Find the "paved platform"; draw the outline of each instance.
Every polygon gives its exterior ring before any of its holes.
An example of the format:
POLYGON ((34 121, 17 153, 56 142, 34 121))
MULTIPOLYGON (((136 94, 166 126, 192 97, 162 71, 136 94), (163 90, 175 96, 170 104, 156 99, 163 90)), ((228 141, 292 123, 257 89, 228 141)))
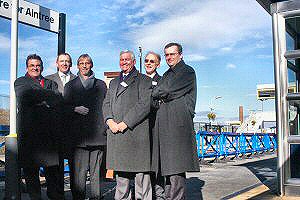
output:
MULTIPOLYGON (((224 200, 231 199, 252 199, 256 200, 263 199, 287 199, 285 200, 294 199, 300 199, 295 197, 280 197, 276 195, 276 168, 277 162, 276 153, 271 154, 254 156, 248 158, 214 162, 215 163, 201 162, 200 165, 201 169, 200 173, 187 173, 187 200, 213 200, 220 199, 224 200)), ((113 199, 115 184, 115 182, 105 182, 101 184, 104 197, 104 199, 113 199)), ((65 191, 65 196, 66 200, 72 199, 68 181, 66 178, 65 191)), ((0 183, 0 199, 4 198, 4 182, 3 179, 0 183)), ((27 193, 22 193, 22 199, 27 200, 28 198, 27 193)), ((46 189, 43 187, 43 198, 47 200, 45 193, 46 189)))

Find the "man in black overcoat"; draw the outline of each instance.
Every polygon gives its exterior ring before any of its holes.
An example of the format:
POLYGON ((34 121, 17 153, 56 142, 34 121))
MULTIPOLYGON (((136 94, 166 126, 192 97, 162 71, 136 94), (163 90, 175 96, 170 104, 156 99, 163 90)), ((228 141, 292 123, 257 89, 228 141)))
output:
POLYGON ((157 127, 157 135, 153 139, 152 169, 156 172, 161 172, 162 175, 166 177, 165 195, 166 199, 185 199, 185 172, 192 171, 199 171, 199 166, 196 149, 196 141, 193 123, 194 112, 196 101, 196 79, 195 72, 192 67, 186 65, 182 59, 183 58, 181 45, 176 43, 170 43, 165 46, 164 50, 166 61, 169 67, 158 84, 153 90, 152 97, 154 101, 159 101, 159 107, 156 118, 157 127))
POLYGON ((115 199, 131 199, 132 195, 129 185, 130 179, 135 179, 135 199, 139 199, 148 200, 152 199, 152 191, 150 177, 151 164, 149 125, 148 115, 150 111, 151 79, 137 71, 135 67, 136 60, 133 51, 121 51, 119 64, 122 71, 119 76, 110 82, 109 89, 103 105, 104 118, 109 128, 107 132, 107 169, 113 169, 116 173, 116 178, 117 184, 116 188, 115 199))
POLYGON ((72 193, 73 199, 80 200, 85 199, 86 191, 86 183, 87 173, 89 170, 90 176, 91 194, 90 199, 101 199, 100 188, 100 168, 106 144, 106 135, 105 137, 106 126, 104 122, 102 108, 103 103, 107 90, 106 84, 103 81, 96 78, 94 72, 91 70, 93 66, 93 62, 91 58, 88 54, 83 54, 78 58, 77 65, 79 71, 77 77, 69 82, 65 85, 64 94, 65 104, 68 115, 66 117, 69 123, 70 137, 72 140, 73 147, 72 154, 73 158, 72 165, 72 193))
POLYGON ((47 194, 50 199, 63 199, 63 194, 59 189, 58 185, 59 179, 58 175, 59 171, 58 143, 59 137, 55 126, 58 110, 62 101, 62 98, 57 89, 57 84, 50 80, 44 78, 41 74, 43 70, 43 63, 40 56, 31 53, 26 60, 26 75, 17 79, 14 84, 17 100, 18 113, 17 114, 18 139, 19 151, 19 158, 20 164, 23 169, 28 193, 31 199, 41 199, 41 192, 39 176, 39 170, 40 166, 44 166, 47 186, 47 194))

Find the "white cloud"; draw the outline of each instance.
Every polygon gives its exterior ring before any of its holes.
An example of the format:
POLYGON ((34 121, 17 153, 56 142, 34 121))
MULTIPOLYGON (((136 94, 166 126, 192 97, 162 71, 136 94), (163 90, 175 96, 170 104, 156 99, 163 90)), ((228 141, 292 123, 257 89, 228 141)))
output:
POLYGON ((188 54, 190 55, 185 55, 184 58, 185 61, 193 62, 197 62, 205 60, 209 59, 208 58, 202 55, 192 54, 188 54))
POLYGON ((1 43, 0 47, 0 51, 9 51, 10 49, 10 38, 2 34, 0 34, 0 45, 1 43))
POLYGON ((237 66, 231 63, 228 63, 226 66, 227 69, 235 69, 236 67, 237 66))
MULTIPOLYGON (((162 19, 153 19, 152 22, 146 25, 142 25, 128 34, 128 38, 136 42, 137 45, 142 45, 148 49, 159 50, 161 46, 171 41, 176 41, 193 50, 202 50, 223 48, 228 46, 232 46, 239 41, 260 36, 257 32, 269 28, 265 26, 267 20, 264 13, 256 13, 259 6, 257 2, 253 2, 249 0, 240 1, 240 0, 223 1, 219 0, 187 1, 167 1, 163 3, 157 0, 145 6, 141 12, 129 18, 146 16, 151 15, 160 14, 162 19), (174 15, 180 13, 180 15, 174 15)), ((133 24, 137 22, 134 20, 133 24)), ((229 50, 228 48, 223 50, 229 50)))
POLYGON ((228 52, 232 50, 232 47, 224 47, 220 49, 220 50, 224 52, 228 52))

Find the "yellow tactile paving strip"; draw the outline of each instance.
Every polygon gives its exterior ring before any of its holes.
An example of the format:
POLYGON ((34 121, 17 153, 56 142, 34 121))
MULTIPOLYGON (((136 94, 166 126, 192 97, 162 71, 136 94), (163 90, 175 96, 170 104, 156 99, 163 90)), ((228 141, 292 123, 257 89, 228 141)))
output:
POLYGON ((239 194, 236 196, 232 198, 229 199, 232 200, 245 200, 249 199, 254 200, 300 200, 300 197, 282 197, 278 196, 272 192, 270 190, 268 187, 262 184, 243 193, 239 194))

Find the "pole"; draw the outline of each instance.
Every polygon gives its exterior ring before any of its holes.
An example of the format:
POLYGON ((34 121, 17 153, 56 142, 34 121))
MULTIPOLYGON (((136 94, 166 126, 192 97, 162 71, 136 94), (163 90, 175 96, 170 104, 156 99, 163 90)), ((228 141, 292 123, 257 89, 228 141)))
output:
POLYGON ((59 16, 59 24, 58 41, 58 55, 62 53, 65 53, 65 47, 66 25, 66 14, 62 13, 60 13, 59 16))
POLYGON ((5 152, 5 199, 20 199, 20 170, 18 164, 18 150, 17 139, 16 116, 17 112, 16 103, 16 98, 14 88, 14 82, 17 77, 18 53, 18 14, 19 0, 12 0, 12 8, 11 31, 11 53, 10 90, 10 134, 6 137, 5 142, 5 147, 6 145, 5 152))
POLYGON ((142 47, 139 47, 139 51, 140 63, 140 73, 142 73, 142 47))

